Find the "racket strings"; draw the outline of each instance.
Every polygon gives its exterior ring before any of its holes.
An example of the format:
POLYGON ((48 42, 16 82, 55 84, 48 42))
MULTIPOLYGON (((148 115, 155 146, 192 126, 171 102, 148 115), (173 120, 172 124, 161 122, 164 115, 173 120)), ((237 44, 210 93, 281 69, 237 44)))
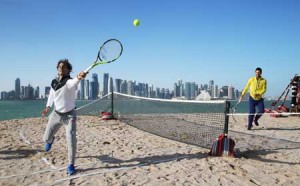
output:
POLYGON ((104 44, 101 48, 99 52, 98 56, 101 61, 104 61, 109 62, 115 60, 121 55, 122 51, 122 44, 115 40, 110 40, 110 41, 104 44))
POLYGON ((231 115, 234 121, 237 122, 237 121, 234 117, 234 115, 239 104, 239 102, 230 108, 231 112, 231 115))

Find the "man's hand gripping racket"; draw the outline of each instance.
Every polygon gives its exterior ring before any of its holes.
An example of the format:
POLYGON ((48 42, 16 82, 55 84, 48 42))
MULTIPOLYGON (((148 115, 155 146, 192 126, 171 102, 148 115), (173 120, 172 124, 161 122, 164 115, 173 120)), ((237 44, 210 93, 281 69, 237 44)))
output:
POLYGON ((96 59, 94 63, 87 68, 84 72, 86 74, 93 68, 98 65, 103 64, 107 64, 113 62, 118 59, 121 55, 123 50, 123 46, 122 46, 121 42, 116 39, 110 39, 106 41, 105 41, 98 51, 98 54, 96 59))

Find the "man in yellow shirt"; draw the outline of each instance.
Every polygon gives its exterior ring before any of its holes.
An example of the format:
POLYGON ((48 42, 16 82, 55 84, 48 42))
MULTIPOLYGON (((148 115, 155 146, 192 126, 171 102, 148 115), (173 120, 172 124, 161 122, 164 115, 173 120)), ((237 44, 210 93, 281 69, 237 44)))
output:
POLYGON ((242 100, 243 96, 247 93, 249 88, 250 88, 249 107, 248 126, 248 130, 251 130, 253 121, 253 119, 256 126, 259 126, 258 120, 262 115, 264 112, 264 100, 263 96, 265 93, 267 89, 267 83, 266 79, 262 78, 261 73, 262 75, 262 69, 258 67, 255 71, 255 77, 250 77, 245 87, 242 92, 242 94, 239 100, 240 101, 242 100), (258 107, 258 112, 256 115, 255 114, 256 110, 255 107, 258 107), (255 118, 254 119, 254 114, 255 116, 255 118))

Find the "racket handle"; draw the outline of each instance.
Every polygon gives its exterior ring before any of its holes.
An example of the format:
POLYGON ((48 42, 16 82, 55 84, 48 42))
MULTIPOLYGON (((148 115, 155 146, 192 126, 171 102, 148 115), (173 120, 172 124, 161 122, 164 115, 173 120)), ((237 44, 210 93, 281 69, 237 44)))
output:
POLYGON ((84 73, 88 73, 93 67, 92 65, 88 67, 84 72, 84 73))

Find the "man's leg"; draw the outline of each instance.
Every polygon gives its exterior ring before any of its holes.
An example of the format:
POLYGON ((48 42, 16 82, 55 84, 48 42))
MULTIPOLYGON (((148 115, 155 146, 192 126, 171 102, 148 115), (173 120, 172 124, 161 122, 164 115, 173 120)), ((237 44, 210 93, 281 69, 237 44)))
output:
POLYGON ((253 100, 253 99, 250 95, 249 100, 249 108, 248 123, 248 130, 251 130, 252 126, 253 118, 254 118, 255 108, 255 100, 253 100))
POLYGON ((257 105, 258 109, 258 113, 255 117, 254 121, 256 126, 259 126, 258 121, 260 117, 261 117, 264 112, 265 108, 264 104, 264 100, 262 97, 262 99, 258 101, 257 105))
POLYGON ((75 164, 76 150, 77 146, 76 129, 76 120, 75 118, 71 118, 69 121, 68 125, 66 127, 66 135, 67 139, 68 153, 69 164, 75 164))
MULTIPOLYGON (((48 121, 44 135, 44 141, 46 144, 52 144, 54 139, 54 136, 61 126, 60 120, 60 116, 58 115, 53 111, 50 115, 48 121)), ((48 150, 46 148, 46 151, 49 151, 51 147, 51 145, 50 146, 48 150)))
POLYGON ((75 165, 76 152, 77 146, 76 129, 76 115, 75 111, 70 115, 69 116, 69 121, 67 125, 66 126, 66 134, 68 150, 68 155, 69 165, 67 171, 68 174, 71 175, 75 173, 75 169, 74 165, 75 165))

